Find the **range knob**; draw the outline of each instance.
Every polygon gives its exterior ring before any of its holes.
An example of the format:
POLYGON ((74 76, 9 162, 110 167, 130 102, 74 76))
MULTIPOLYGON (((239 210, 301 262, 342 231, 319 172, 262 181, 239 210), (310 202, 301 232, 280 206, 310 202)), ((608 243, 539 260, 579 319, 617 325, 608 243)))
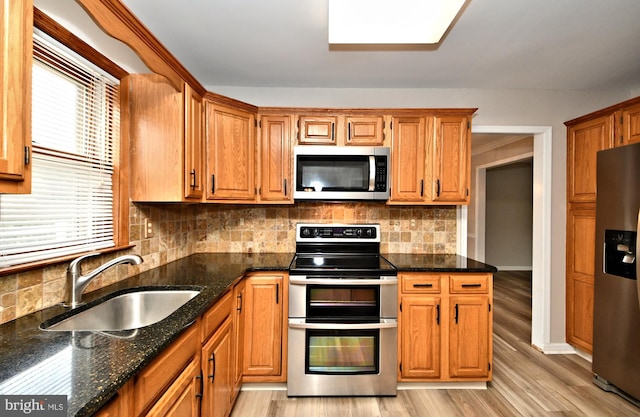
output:
POLYGON ((365 230, 366 236, 370 238, 373 237, 374 237, 374 230, 376 229, 370 228, 366 228, 365 230))

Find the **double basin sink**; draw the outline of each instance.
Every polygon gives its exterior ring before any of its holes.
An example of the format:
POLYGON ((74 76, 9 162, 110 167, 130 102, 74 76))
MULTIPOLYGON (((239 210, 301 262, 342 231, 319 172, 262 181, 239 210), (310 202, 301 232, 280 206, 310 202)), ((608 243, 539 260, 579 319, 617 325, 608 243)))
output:
POLYGON ((172 289, 142 289, 120 294, 114 294, 103 300, 88 304, 75 310, 57 316, 42 323, 40 329, 50 331, 120 331, 137 329, 157 323, 166 318, 199 294, 200 290, 172 289))

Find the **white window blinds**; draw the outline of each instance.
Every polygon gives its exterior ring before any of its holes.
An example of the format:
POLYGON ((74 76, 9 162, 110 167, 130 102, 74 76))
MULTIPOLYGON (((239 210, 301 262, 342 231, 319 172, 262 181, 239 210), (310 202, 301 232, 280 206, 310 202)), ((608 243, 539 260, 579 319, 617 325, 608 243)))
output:
POLYGON ((117 160, 119 133, 118 81, 43 34, 36 32, 34 36, 34 48, 32 110, 32 193, 28 195, 0 195, 0 268, 114 246, 113 187, 114 164, 117 160))

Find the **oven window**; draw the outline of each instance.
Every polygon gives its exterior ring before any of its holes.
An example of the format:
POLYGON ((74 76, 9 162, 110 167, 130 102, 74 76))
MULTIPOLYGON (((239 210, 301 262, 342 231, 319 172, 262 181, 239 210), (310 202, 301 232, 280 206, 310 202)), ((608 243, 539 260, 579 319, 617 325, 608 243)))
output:
POLYGON ((369 188, 369 173, 370 169, 369 164, 369 158, 365 156, 298 156, 297 191, 303 191, 307 190, 314 191, 367 191, 369 188))
POLYGON ((307 338, 306 345, 306 372, 312 374, 377 374, 379 370, 379 329, 353 330, 324 330, 308 329, 306 334, 307 338))
POLYGON ((354 320, 361 321, 366 318, 370 318, 377 321, 380 315, 380 286, 375 285, 371 286, 337 286, 315 285, 307 285, 307 318, 310 319, 318 318, 325 319, 354 320))

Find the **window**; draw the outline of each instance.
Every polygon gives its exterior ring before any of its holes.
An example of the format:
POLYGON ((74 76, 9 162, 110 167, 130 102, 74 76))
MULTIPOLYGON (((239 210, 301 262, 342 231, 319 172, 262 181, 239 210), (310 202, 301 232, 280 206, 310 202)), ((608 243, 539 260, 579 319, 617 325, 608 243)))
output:
POLYGON ((116 246, 114 227, 114 173, 117 169, 119 136, 118 81, 39 31, 34 31, 34 55, 32 87, 32 195, 0 195, 0 268, 2 268, 116 246))

